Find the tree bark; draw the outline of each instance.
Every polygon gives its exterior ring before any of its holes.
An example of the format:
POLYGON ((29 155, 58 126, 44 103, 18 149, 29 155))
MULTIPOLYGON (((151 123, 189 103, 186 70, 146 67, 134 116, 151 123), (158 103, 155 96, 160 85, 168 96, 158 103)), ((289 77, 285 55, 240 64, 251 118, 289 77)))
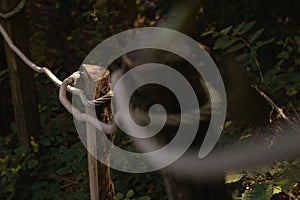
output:
MULTIPOLYGON (((29 136, 37 136, 40 130, 39 116, 37 106, 36 94, 33 75, 33 71, 26 66, 10 49, 5 43, 5 50, 6 58, 9 70, 9 74, 15 118, 17 131, 18 141, 21 146, 29 147, 29 136)), ((25 15, 23 11, 6 20, 2 21, 8 33, 17 46, 25 53, 28 52, 29 42, 27 27, 27 21, 25 15)), ((18 0, 2 0, 1 4, 0 4, 2 12, 7 12, 13 9, 19 2, 18 0)))

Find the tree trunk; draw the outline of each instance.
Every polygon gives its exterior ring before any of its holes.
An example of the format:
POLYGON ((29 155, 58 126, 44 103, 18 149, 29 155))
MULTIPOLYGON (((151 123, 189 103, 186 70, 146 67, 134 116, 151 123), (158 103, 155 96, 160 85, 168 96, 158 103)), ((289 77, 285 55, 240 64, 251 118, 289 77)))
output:
MULTIPOLYGON (((5 43, 5 51, 7 63, 9 70, 9 74, 15 118, 17 131, 18 141, 21 146, 29 147, 29 136, 37 136, 40 131, 40 127, 35 88, 33 75, 33 71, 26 66, 10 49, 5 43)), ((2 21, 8 33, 17 46, 27 55, 29 45, 28 40, 29 42, 27 27, 27 21, 23 10, 21 12, 10 18, 2 21)), ((19 2, 19 0, 2 0, 0 5, 1 7, 0 9, 3 13, 12 10, 19 2)))

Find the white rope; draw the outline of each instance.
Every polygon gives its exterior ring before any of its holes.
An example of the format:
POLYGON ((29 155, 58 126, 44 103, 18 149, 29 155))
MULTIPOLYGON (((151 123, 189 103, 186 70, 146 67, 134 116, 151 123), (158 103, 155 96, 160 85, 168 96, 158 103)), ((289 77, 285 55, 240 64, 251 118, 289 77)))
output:
MULTIPOLYGON (((179 160, 176 165, 167 168, 167 170, 171 171, 183 176, 193 179, 218 177, 223 175, 225 169, 240 167, 250 167, 259 163, 270 162, 277 159, 283 159, 290 156, 299 156, 299 147, 300 139, 298 135, 293 133, 299 133, 299 129, 296 130, 292 128, 290 129, 286 128, 286 136, 282 138, 281 142, 269 149, 265 148, 259 148, 247 147, 236 145, 229 149, 216 152, 201 160, 191 154, 186 155, 184 158, 179 160)), ((59 97, 62 104, 78 121, 85 121, 90 123, 97 128, 102 130, 106 134, 111 134, 117 131, 117 126, 114 124, 105 124, 94 117, 81 112, 77 109, 73 107, 66 97, 66 90, 74 94, 79 95, 83 103, 89 104, 98 103, 95 101, 101 101, 102 98, 91 101, 84 101, 86 97, 83 90, 70 86, 79 77, 76 73, 65 79, 63 82, 56 77, 48 68, 38 66, 26 57, 13 43, 0 23, 0 31, 9 46, 22 60, 25 64, 38 73, 45 73, 47 76, 55 85, 60 86, 59 97)), ((112 98, 112 94, 109 92, 105 98, 110 99, 112 98)), ((147 152, 147 149, 140 148, 141 150, 147 152)), ((263 137, 260 141, 264 141, 263 137)), ((137 146, 142 146, 143 143, 137 146)))
POLYGON ((15 46, 8 34, 0 23, 0 31, 3 37, 12 51, 16 53, 22 61, 34 71, 40 73, 44 73, 55 85, 60 87, 59 97, 62 104, 77 120, 81 121, 85 121, 91 123, 94 127, 99 127, 99 123, 101 128, 105 134, 110 134, 114 133, 116 129, 115 125, 106 124, 91 116, 84 113, 81 113, 78 109, 74 108, 68 100, 66 96, 66 90, 74 94, 79 96, 84 105, 90 107, 98 106, 111 100, 113 96, 112 91, 109 92, 105 95, 95 100, 88 100, 84 91, 69 85, 78 79, 79 79, 81 74, 80 72, 76 72, 66 79, 63 82, 56 77, 49 69, 45 67, 41 67, 37 65, 27 58, 23 52, 21 52, 19 48, 15 46))
POLYGON ((69 112, 73 115, 74 118, 80 121, 84 121, 89 123, 93 125, 95 127, 100 130, 104 133, 110 135, 116 132, 117 128, 118 127, 114 124, 107 124, 100 121, 96 118, 90 115, 81 112, 71 104, 69 100, 67 99, 66 94, 67 87, 71 84, 76 80, 76 77, 73 75, 71 75, 63 81, 59 91, 59 97, 60 101, 62 104, 67 110, 69 112))
MULTIPOLYGON (((5 30, 1 24, 0 25, 0 31, 2 35, 6 42, 13 52, 15 52, 24 63, 29 67, 36 72, 40 73, 44 73, 55 85, 60 87, 62 85, 62 81, 57 78, 47 67, 41 67, 32 62, 31 60, 27 58, 25 54, 17 47, 15 45, 12 41, 8 34, 5 30)), ((112 92, 109 93, 98 99, 90 101, 83 98, 86 98, 83 91, 77 88, 76 88, 69 85, 67 87, 67 91, 77 95, 80 95, 81 99, 88 103, 89 105, 93 105, 93 106, 101 104, 111 100, 112 96, 112 92)), ((80 76, 80 74, 77 75, 80 76)))

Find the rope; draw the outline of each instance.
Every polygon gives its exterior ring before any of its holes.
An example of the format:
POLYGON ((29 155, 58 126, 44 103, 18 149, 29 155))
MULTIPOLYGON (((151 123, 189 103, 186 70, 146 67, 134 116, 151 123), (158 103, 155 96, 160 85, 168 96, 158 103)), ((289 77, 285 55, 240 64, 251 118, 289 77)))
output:
POLYGON ((33 70, 38 73, 44 73, 55 85, 60 87, 60 91, 59 96, 60 100, 63 105, 77 120, 81 121, 85 121, 90 123, 97 127, 100 125, 103 132, 107 134, 111 134, 115 132, 117 126, 113 125, 106 124, 91 116, 80 112, 80 111, 73 107, 66 97, 66 91, 74 94, 80 96, 81 100, 86 107, 91 107, 103 105, 103 104, 108 102, 112 99, 113 95, 112 90, 103 96, 97 99, 93 100, 89 100, 83 90, 77 88, 70 85, 71 83, 75 83, 77 79, 79 79, 83 72, 78 72, 80 71, 74 73, 63 81, 59 80, 47 67, 41 67, 37 65, 27 58, 24 53, 20 51, 20 50, 12 41, 8 34, 0 23, 0 31, 4 39, 12 51, 29 67, 33 70))
POLYGON ((11 11, 6 13, 0 12, 0 17, 4 19, 7 19, 12 17, 18 13, 25 7, 27 0, 20 0, 19 4, 12 10, 11 11))
POLYGON ((98 120, 98 119, 92 116, 85 113, 80 112, 78 109, 73 106, 67 98, 66 95, 67 87, 75 81, 76 81, 76 77, 74 74, 70 76, 63 81, 59 91, 59 97, 60 101, 62 104, 67 110, 69 112, 73 115, 73 117, 80 121, 84 121, 89 123, 91 124, 98 129, 102 131, 106 134, 109 135, 115 133, 117 129, 117 127, 115 123, 113 124, 107 124, 98 120))
POLYGON ((83 104, 87 107, 93 108, 94 107, 100 106, 108 102, 112 99, 113 95, 113 92, 110 90, 109 92, 101 97, 94 100, 88 100, 86 95, 82 90, 82 93, 80 95, 81 100, 83 104))
MULTIPOLYGON (((207 159, 200 159, 194 157, 197 153, 187 155, 184 159, 180 159, 177 164, 170 167, 167 170, 178 174, 184 177, 188 177, 192 179, 206 178, 210 178, 223 176, 225 170, 229 168, 244 167, 249 167, 259 163, 272 162, 273 160, 286 158, 286 156, 299 156, 299 146, 300 138, 295 135, 290 135, 286 134, 282 139, 283 142, 273 145, 273 147, 269 149, 263 148, 254 149, 251 147, 236 145, 227 150, 219 151, 212 154, 207 159), (193 163, 189 165, 185 163, 193 163)), ((78 120, 87 122, 101 130, 106 134, 111 134, 116 132, 117 128, 116 124, 107 124, 100 121, 96 118, 85 113, 82 113, 70 103, 66 96, 66 91, 68 91, 79 96, 86 107, 95 106, 105 103, 110 100, 113 96, 111 91, 99 99, 93 100, 88 100, 83 90, 71 86, 80 76, 83 72, 76 72, 61 82, 48 68, 38 66, 26 57, 14 44, 0 23, 0 32, 10 48, 29 67, 36 72, 45 74, 55 85, 60 86, 59 94, 59 98, 63 106, 78 120)), ((9 14, 0 13, 0 18, 4 15, 9 16, 9 14)), ((264 138, 261 138, 261 144, 264 144, 264 138)), ((295 130, 291 129, 286 132, 294 132, 295 130)), ((147 152, 147 149, 141 149, 142 151, 147 152)), ((20 3, 26 1, 22 0, 20 3)))
MULTIPOLYGON (((19 48, 15 46, 8 34, 5 30, 1 24, 0 25, 0 31, 2 35, 6 42, 13 52, 15 52, 18 57, 29 67, 33 70, 38 73, 44 73, 55 85, 60 87, 62 85, 62 81, 57 78, 47 67, 41 67, 32 62, 31 60, 26 57, 24 53, 21 52, 19 48)), ((81 90, 72 86, 68 85, 67 90, 68 91, 74 94, 79 95, 84 104, 90 107, 94 106, 98 106, 107 102, 111 100, 113 96, 112 91, 111 91, 107 94, 95 100, 88 100, 84 92, 84 91, 81 90)), ((74 72, 78 74, 73 74, 74 80, 80 78, 81 72, 74 72)))

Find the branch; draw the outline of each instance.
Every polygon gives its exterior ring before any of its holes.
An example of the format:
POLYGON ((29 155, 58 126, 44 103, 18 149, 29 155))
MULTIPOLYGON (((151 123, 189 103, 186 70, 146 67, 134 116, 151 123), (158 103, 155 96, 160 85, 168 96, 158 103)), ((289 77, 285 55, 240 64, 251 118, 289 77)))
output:
MULTIPOLYGON (((255 63, 258 69, 259 77, 260 75, 261 82, 264 82, 264 80, 261 70, 261 66, 256 56, 253 56, 251 53, 251 56, 255 63)), ((252 48, 250 44, 244 39, 240 37, 241 38, 236 38, 239 40, 243 42, 249 49, 251 51, 252 48)))
POLYGON ((27 0, 20 0, 19 4, 12 10, 11 11, 6 13, 0 12, 0 17, 4 19, 10 19, 8 18, 12 17, 18 13, 25 7, 27 0))
POLYGON ((293 124, 293 122, 287 117, 283 111, 283 109, 278 106, 275 102, 262 91, 256 86, 252 87, 265 99, 266 99, 271 106, 277 111, 279 115, 289 123, 293 124))

